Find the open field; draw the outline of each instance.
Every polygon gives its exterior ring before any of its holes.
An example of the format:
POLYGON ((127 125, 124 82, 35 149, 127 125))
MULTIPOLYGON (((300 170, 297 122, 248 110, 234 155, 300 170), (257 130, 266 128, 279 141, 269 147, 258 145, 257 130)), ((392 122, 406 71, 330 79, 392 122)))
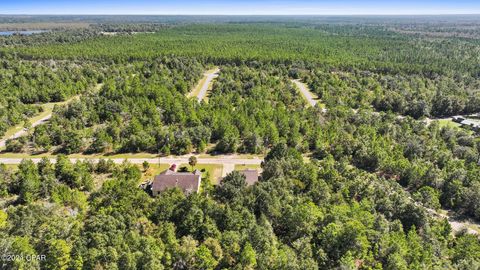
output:
MULTIPOLYGON (((166 170, 168 169, 170 165, 168 164, 160 164, 150 163, 149 165, 149 169, 145 172, 142 173, 142 181, 149 181, 153 180, 153 177, 161 172, 166 170)), ((141 164, 138 164, 138 166, 143 172, 143 168, 141 164)))
POLYGON ((17 171, 18 165, 5 164, 6 168, 10 169, 15 171, 16 169, 17 171))
POLYGON ((244 165, 246 164, 239 164, 235 165, 235 170, 239 170, 254 169, 261 169, 261 166, 256 164, 244 165))
MULTIPOLYGON (((222 170, 224 165, 220 164, 196 164, 193 169, 199 169, 197 170, 208 172, 209 177, 211 184, 215 185, 219 185, 222 175, 222 170)), ((191 166, 187 164, 181 164, 180 167, 184 166, 191 170, 191 166)), ((202 177, 206 177, 207 176, 203 173, 202 172, 202 177)))

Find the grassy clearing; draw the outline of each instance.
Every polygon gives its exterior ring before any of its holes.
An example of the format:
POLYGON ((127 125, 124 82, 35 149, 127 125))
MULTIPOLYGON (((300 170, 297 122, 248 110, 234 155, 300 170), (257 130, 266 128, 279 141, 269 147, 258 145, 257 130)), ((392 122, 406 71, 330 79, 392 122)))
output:
POLYGON ((444 127, 459 128, 462 126, 458 123, 454 122, 450 119, 440 119, 436 121, 440 122, 439 123, 439 127, 441 128, 444 127))
MULTIPOLYGON (((198 164, 193 168, 201 171, 203 170, 208 173, 210 181, 213 185, 218 185, 221 179, 223 166, 222 164, 198 164)), ((180 167, 185 166, 190 169, 192 167, 187 164, 181 164, 180 167)), ((201 174, 204 175, 201 177, 206 177, 205 173, 201 174)))
POLYGON ((467 128, 462 128, 461 124, 455 122, 450 119, 438 119, 440 120, 435 120, 438 121, 439 125, 440 128, 447 127, 461 129, 465 131, 467 133, 474 136, 475 132, 467 128))
POLYGON ((6 168, 12 170, 12 171, 16 171, 18 169, 18 165, 6 164, 5 163, 6 168))
POLYGON ((257 170, 261 168, 261 166, 260 165, 252 164, 244 164, 240 165, 238 164, 236 165, 235 166, 235 170, 240 170, 253 169, 257 169, 257 170))
MULTIPOLYGON (((169 164, 150 164, 150 168, 145 172, 142 175, 142 181, 153 180, 153 177, 163 171, 168 169, 169 168, 169 164)), ((143 168, 141 164, 139 164, 138 166, 143 172, 143 168)))

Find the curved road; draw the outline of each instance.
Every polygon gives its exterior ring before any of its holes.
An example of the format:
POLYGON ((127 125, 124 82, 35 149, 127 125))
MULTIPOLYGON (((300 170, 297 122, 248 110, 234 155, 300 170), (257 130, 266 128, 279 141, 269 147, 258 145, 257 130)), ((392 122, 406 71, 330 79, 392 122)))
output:
MULTIPOLYGON (((15 139, 20 137, 26 134, 27 132, 27 130, 26 129, 22 129, 11 136, 7 138, 0 140, 0 148, 2 148, 6 146, 6 141, 10 139, 15 139)), ((36 126, 40 125, 47 121, 51 118, 52 114, 49 114, 44 117, 32 123, 32 128, 36 126)))
MULTIPOLYGON (((6 141, 10 139, 15 139, 27 134, 27 130, 26 129, 22 129, 11 136, 7 138, 4 138, 0 140, 0 148, 4 148, 6 145, 6 141)), ((32 128, 45 123, 47 121, 52 117, 52 112, 49 113, 49 114, 34 122, 33 122, 31 126, 32 128)), ((79 95, 75 96, 70 98, 70 99, 63 102, 51 103, 52 104, 66 104, 80 97, 79 96, 79 95)), ((103 83, 98 83, 94 88, 95 91, 97 91, 102 87, 103 83)))

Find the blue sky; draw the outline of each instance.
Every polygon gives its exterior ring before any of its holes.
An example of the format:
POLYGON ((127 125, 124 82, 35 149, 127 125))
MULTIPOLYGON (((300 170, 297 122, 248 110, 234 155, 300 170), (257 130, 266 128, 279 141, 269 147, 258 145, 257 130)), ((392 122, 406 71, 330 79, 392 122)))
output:
POLYGON ((237 15, 357 15, 370 14, 374 15, 385 14, 480 14, 480 1, 462 0, 453 1, 439 0, 435 1, 429 0, 405 0, 401 1, 397 0, 366 0, 362 1, 348 0, 327 1, 301 0, 261 0, 231 1, 209 0, 139 0, 135 1, 113 0, 0 0, 0 14, 163 14, 173 15, 182 14, 193 14, 210 15, 214 14, 237 15))

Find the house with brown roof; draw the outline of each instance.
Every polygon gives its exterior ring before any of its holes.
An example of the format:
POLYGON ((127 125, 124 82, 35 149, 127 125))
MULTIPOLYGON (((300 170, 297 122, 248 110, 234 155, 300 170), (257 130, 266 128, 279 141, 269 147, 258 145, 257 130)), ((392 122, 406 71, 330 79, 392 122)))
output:
POLYGON ((200 189, 201 181, 201 172, 197 170, 193 172, 176 172, 175 170, 176 166, 174 164, 171 168, 155 176, 151 187, 152 195, 157 196, 166 189, 178 187, 184 194, 188 195, 192 193, 198 193, 200 189))
POLYGON ((245 179, 248 187, 249 186, 253 185, 257 182, 258 182, 259 177, 259 173, 258 170, 254 169, 245 169, 247 170, 243 170, 237 171, 241 174, 245 176, 245 179))

